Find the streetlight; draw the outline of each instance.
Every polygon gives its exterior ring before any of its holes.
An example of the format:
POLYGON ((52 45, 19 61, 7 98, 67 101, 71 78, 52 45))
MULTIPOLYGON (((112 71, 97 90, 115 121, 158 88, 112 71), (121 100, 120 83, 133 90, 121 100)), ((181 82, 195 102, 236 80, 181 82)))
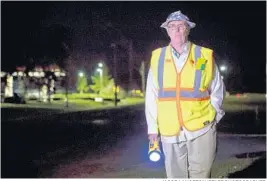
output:
POLYGON ((103 63, 99 62, 101 63, 98 63, 98 67, 102 68, 103 67, 103 63))
POLYGON ((225 65, 221 65, 223 66, 220 66, 220 70, 223 72, 224 72, 228 69, 227 68, 225 65))
POLYGON ((103 84, 103 70, 101 68, 97 68, 97 72, 101 73, 100 74, 100 89, 102 92, 103 84))
POLYGON ((79 74, 79 77, 83 77, 84 75, 84 73, 83 72, 79 72, 78 76, 79 74))

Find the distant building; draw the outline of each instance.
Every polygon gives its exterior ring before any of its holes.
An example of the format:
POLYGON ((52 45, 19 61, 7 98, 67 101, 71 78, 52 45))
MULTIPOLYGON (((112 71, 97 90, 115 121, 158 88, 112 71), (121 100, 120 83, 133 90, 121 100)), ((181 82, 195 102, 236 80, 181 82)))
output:
POLYGON ((51 65, 44 67, 40 66, 36 66, 33 70, 27 72, 25 66, 21 66, 16 68, 16 71, 15 71, 11 74, 2 71, 1 74, 1 93, 6 97, 12 97, 14 92, 15 93, 28 97, 40 98, 41 93, 40 93, 43 86, 46 86, 50 88, 50 93, 54 93, 56 89, 60 90, 64 89, 63 84, 63 80, 66 75, 65 71, 61 69, 56 65, 51 65))

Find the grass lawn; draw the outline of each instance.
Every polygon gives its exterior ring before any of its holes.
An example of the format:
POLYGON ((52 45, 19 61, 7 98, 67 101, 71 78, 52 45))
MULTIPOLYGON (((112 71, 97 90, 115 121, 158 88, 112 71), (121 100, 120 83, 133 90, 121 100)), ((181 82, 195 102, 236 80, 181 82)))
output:
POLYGON ((66 103, 63 101, 54 101, 51 103, 45 102, 47 103, 43 103, 35 101, 28 101, 27 104, 18 104, 2 103, 1 106, 1 117, 3 121, 12 120, 18 120, 30 118, 33 119, 37 119, 41 116, 43 118, 54 114, 67 112, 71 112, 88 110, 118 109, 127 106, 142 104, 143 103, 143 99, 137 98, 127 98, 122 100, 118 103, 117 107, 115 107, 113 102, 111 102, 99 103, 92 100, 76 99, 70 99, 69 102, 68 107, 66 107, 66 103))
MULTIPOLYGON (((1 103, 1 108, 5 108, 3 112, 10 112, 10 114, 4 114, 8 119, 16 116, 18 119, 23 116, 29 117, 43 114, 48 115, 53 114, 59 112, 68 112, 88 110, 115 109, 114 102, 110 101, 106 101, 103 103, 98 103, 90 99, 88 99, 97 96, 92 94, 69 94, 69 107, 66 107, 66 103, 63 99, 64 95, 63 94, 59 94, 54 97, 58 98, 62 97, 62 99, 55 101, 51 103, 46 103, 34 101, 28 101, 27 104, 17 104, 1 103), (12 111, 16 111, 16 115, 12 115, 12 111)), ((236 113, 241 114, 246 117, 245 113, 246 114, 251 114, 255 115, 257 110, 260 114, 262 120, 265 115, 266 108, 265 95, 263 94, 245 94, 245 96, 237 97, 232 95, 226 97, 223 104, 223 108, 226 112, 225 118, 227 118, 227 115, 236 113)), ((139 104, 143 106, 144 104, 144 98, 128 98, 124 99, 121 99, 116 108, 119 108, 124 106, 135 105, 139 104)))
POLYGON ((238 97, 234 95, 228 96, 225 99, 223 103, 223 109, 227 112, 246 111, 254 111, 258 106, 259 111, 265 111, 266 109, 266 101, 265 94, 251 94, 247 93, 249 94, 245 94, 242 96, 238 97))
MULTIPOLYGON (((54 109, 64 111, 72 111, 83 110, 100 109, 104 109, 114 107, 114 102, 110 101, 106 101, 103 103, 99 103, 92 100, 80 99, 69 99, 68 103, 68 107, 66 107, 66 102, 61 100, 57 101, 52 101, 51 103, 47 102, 43 103, 44 102, 31 101, 27 101, 27 104, 17 104, 5 103, 1 103, 1 108, 32 108, 49 109, 54 109)), ((117 107, 125 106, 130 105, 141 104, 145 101, 144 100, 140 98, 127 98, 122 100, 118 103, 117 107)))
MULTIPOLYGON (((34 101, 29 101, 24 105, 4 103, 0 103, 2 108, 10 107, 25 108, 39 108, 56 109, 60 109, 65 111, 80 110, 99 108, 113 107, 114 103, 111 101, 105 101, 104 104, 96 102, 88 99, 92 99, 98 95, 92 94, 74 94, 69 94, 69 106, 70 107, 66 108, 66 104, 63 99, 65 98, 63 94, 57 94, 53 97, 61 99, 50 103, 45 103, 34 101)), ((227 96, 224 101, 223 105, 223 109, 227 112, 231 112, 251 110, 254 111, 257 106, 260 111, 265 111, 266 107, 266 101, 265 94, 246 94, 240 97, 236 97, 235 95, 227 96)), ((144 98, 127 98, 122 100, 118 104, 118 106, 132 105, 136 104, 140 104, 144 103, 144 98)))

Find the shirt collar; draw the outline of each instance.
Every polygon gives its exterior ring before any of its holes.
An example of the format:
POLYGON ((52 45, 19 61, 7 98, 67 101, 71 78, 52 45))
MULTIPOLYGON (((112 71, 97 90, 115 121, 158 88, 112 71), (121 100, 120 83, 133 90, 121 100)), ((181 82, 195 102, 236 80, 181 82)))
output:
MULTIPOLYGON (((189 51, 190 47, 190 41, 187 41, 183 46, 183 52, 181 53, 185 53, 189 51)), ((170 45, 173 53, 177 53, 179 56, 179 53, 170 45)))

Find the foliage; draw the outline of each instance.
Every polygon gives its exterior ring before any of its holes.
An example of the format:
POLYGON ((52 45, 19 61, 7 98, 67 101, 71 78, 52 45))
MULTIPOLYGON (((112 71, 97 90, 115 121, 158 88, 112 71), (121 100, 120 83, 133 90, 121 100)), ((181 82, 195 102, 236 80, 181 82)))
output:
POLYGON ((87 78, 86 76, 79 76, 78 78, 77 87, 77 91, 81 93, 81 94, 88 91, 89 89, 87 78))
POLYGON ((92 83, 92 85, 90 85, 90 89, 95 93, 99 93, 103 91, 103 90, 111 83, 109 82, 114 80, 112 79, 110 74, 109 73, 108 66, 107 68, 106 64, 102 63, 103 65, 103 67, 99 69, 103 70, 102 71, 102 81, 101 83, 101 79, 100 72, 96 71, 95 72, 91 77, 92 83), (102 85, 100 84, 102 83, 102 85), (102 86, 102 90, 101 89, 102 86))

